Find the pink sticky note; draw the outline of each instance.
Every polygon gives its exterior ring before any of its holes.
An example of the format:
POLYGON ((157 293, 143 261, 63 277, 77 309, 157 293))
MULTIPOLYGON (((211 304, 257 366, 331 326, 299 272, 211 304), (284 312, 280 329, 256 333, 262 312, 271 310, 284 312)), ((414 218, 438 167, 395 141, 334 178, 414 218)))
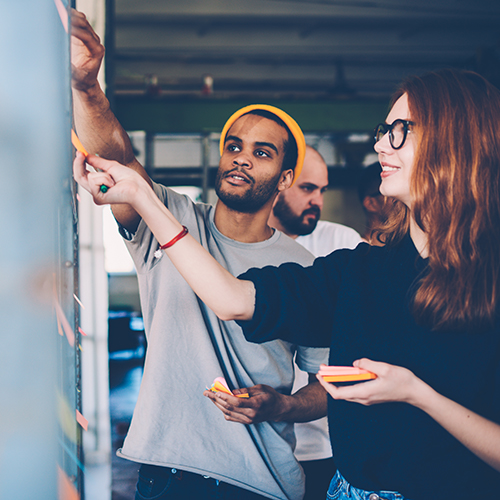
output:
POLYGON ((78 410, 77 408, 76 411, 76 419, 77 421, 86 432, 88 429, 88 422, 78 410))
POLYGON ((78 327, 78 330, 80 333, 81 334, 84 336, 87 336, 87 334, 83 331, 81 327, 78 327))
POLYGON ((227 383, 223 377, 217 377, 214 379, 213 386, 217 386, 217 382, 218 383, 223 386, 224 389, 226 389, 227 393, 232 394, 232 390, 231 392, 230 390, 227 383))
POLYGON ((56 297, 55 302, 56 317, 58 321, 62 326, 63 330, 65 333, 69 344, 72 348, 75 344, 75 336, 74 332, 67 319, 56 297))
POLYGON ((57 322, 58 332, 61 336, 64 336, 64 333, 62 329, 61 323, 59 319, 59 316, 56 312, 56 318, 57 322))
POLYGON ((369 380, 377 378, 376 375, 366 370, 350 366, 324 366, 319 370, 318 374, 323 377, 324 380, 328 382, 341 382, 369 380))
POLYGON ((57 9, 62 23, 67 34, 68 32, 68 13, 64 5, 61 0, 54 0, 57 9))

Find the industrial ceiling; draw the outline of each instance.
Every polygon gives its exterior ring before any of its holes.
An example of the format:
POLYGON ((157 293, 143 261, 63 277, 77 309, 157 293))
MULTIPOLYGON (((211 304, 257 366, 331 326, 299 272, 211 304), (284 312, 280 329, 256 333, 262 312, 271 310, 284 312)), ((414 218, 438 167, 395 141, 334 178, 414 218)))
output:
MULTIPOLYGON (((259 102, 280 106, 295 118, 306 133, 315 134, 314 143, 329 144, 335 153, 328 161, 332 185, 355 185, 360 164, 366 164, 373 152, 371 133, 375 124, 385 119, 389 98, 398 83, 407 76, 445 67, 473 69, 500 87, 500 0, 308 0, 107 0, 107 27, 106 34, 108 95, 117 116, 126 129, 146 131, 145 163, 151 176, 163 182, 161 175, 168 175, 167 183, 194 183, 185 169, 166 169, 151 151, 158 134, 192 133, 214 142, 227 117, 243 105, 259 102)), ((217 161, 205 163, 205 171, 193 164, 193 177, 212 184, 217 161)))
POLYGON ((494 0, 292 0, 114 0, 111 29, 106 41, 111 79, 108 83, 115 95, 208 96, 223 99, 245 98, 290 99, 305 98, 314 100, 387 98, 405 76, 444 67, 457 67, 477 70, 498 85, 500 78, 500 0, 494 0))

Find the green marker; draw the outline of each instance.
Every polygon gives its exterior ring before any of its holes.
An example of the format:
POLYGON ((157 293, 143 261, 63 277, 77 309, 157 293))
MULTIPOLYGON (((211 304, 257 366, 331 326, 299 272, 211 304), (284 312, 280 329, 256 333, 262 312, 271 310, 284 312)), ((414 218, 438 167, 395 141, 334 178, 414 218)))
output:
POLYGON ((100 186, 100 190, 103 194, 107 192, 108 188, 107 186, 103 184, 103 185, 100 186))

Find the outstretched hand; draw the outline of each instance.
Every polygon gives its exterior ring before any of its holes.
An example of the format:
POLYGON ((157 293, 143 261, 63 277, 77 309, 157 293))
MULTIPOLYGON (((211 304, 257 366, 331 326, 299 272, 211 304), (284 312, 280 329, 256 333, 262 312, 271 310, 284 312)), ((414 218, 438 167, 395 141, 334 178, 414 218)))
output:
POLYGON ((105 50, 98 36, 90 25, 84 14, 71 8, 71 56, 72 78, 72 84, 75 89, 85 91, 97 84, 97 77, 104 55, 105 50))
POLYGON ((252 387, 234 390, 234 394, 243 393, 248 393, 250 398, 241 398, 220 392, 216 393, 209 390, 204 391, 204 396, 208 397, 223 412, 225 420, 246 424, 258 423, 260 422, 278 420, 283 407, 282 400, 285 397, 270 386, 260 384, 252 387))
POLYGON ((335 399, 344 400, 365 405, 369 405, 390 402, 403 402, 414 404, 414 400, 419 386, 425 384, 409 370, 405 368, 363 358, 354 362, 353 365, 359 368, 364 369, 376 374, 378 378, 366 382, 362 382, 346 386, 337 386, 331 383, 324 381, 322 376, 317 375, 318 380, 328 393, 335 399))

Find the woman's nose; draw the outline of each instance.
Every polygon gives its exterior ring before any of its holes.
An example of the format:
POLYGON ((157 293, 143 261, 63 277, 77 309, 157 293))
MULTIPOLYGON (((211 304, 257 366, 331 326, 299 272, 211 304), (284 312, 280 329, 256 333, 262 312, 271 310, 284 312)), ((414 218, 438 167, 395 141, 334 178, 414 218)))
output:
POLYGON ((374 148, 377 153, 387 153, 393 151, 393 149, 390 143, 389 136, 389 132, 387 132, 381 139, 374 144, 374 148))

